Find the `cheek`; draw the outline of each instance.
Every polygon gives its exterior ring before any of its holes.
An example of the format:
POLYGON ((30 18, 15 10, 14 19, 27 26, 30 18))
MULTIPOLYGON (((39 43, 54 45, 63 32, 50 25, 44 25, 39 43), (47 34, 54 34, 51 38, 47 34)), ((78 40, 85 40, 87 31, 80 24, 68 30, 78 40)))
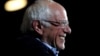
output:
POLYGON ((50 29, 49 32, 49 36, 47 37, 51 37, 48 39, 52 41, 50 42, 59 49, 64 49, 65 47, 65 39, 62 39, 60 36, 60 35, 62 32, 62 30, 58 28, 52 28, 54 29, 50 29))
POLYGON ((55 40, 57 36, 58 29, 53 28, 49 28, 51 29, 47 30, 45 34, 47 35, 48 39, 49 41, 50 39, 50 42, 54 44, 55 42, 55 40))
POLYGON ((55 30, 51 30, 50 35, 50 36, 53 38, 54 42, 57 37, 58 34, 59 36, 58 32, 59 32, 56 28, 55 30))
POLYGON ((53 28, 54 29, 51 28, 49 32, 51 36, 55 38, 56 36, 57 34, 58 36, 59 29, 53 28))

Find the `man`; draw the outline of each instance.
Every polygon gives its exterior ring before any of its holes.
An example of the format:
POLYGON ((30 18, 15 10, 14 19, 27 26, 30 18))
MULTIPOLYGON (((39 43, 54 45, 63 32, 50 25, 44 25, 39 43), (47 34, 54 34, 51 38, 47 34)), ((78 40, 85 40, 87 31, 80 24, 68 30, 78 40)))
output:
POLYGON ((54 0, 36 0, 34 4, 33 4, 29 7, 28 8, 25 13, 22 24, 21 25, 21 30, 24 34, 24 36, 18 38, 17 41, 17 47, 19 48, 15 48, 18 50, 17 54, 20 53, 22 54, 24 51, 24 54, 32 54, 32 56, 58 56, 58 54, 60 50, 64 50, 65 48, 65 37, 69 34, 71 33, 71 28, 69 26, 68 18, 66 12, 66 11, 63 6, 58 3, 53 1, 54 0))

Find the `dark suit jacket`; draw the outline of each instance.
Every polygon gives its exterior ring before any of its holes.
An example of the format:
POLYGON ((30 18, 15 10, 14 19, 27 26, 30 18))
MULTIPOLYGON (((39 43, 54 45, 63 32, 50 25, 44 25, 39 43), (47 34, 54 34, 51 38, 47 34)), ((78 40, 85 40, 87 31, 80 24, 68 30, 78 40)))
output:
POLYGON ((53 52, 47 47, 42 43, 40 42, 35 38, 31 35, 25 35, 22 37, 20 37, 16 39, 16 45, 15 49, 16 51, 16 55, 20 54, 21 55, 35 56, 55 56, 53 52))

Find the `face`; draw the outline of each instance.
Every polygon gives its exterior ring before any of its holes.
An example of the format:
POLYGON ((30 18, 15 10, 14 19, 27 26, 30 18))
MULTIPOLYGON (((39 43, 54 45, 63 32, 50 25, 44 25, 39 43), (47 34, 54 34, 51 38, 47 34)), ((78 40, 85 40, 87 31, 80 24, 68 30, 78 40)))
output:
POLYGON ((43 31, 43 39, 44 37, 43 41, 44 41, 51 45, 51 46, 56 47, 61 50, 65 49, 65 38, 69 32, 70 34, 71 32, 71 30, 68 24, 68 18, 66 14, 66 11, 63 9, 59 9, 54 11, 55 16, 50 20, 46 21, 47 22, 51 24, 51 26, 49 27, 45 27, 43 31))

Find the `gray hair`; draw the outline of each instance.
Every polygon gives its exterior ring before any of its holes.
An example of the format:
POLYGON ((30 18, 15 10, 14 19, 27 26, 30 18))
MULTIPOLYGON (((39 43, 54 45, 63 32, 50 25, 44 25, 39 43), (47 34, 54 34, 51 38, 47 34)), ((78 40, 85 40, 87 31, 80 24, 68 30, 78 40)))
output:
POLYGON ((36 2, 30 6, 26 9, 26 11, 24 15, 23 21, 21 25, 21 30, 24 34, 27 30, 33 30, 31 31, 35 30, 32 28, 32 21, 35 20, 40 20, 40 24, 41 23, 46 26, 49 26, 50 24, 46 22, 45 22, 41 20, 46 20, 50 19, 50 18, 52 15, 50 8, 49 8, 47 3, 44 2, 47 1, 51 3, 52 2, 54 1, 52 0, 36 0, 38 1, 34 1, 36 2))

